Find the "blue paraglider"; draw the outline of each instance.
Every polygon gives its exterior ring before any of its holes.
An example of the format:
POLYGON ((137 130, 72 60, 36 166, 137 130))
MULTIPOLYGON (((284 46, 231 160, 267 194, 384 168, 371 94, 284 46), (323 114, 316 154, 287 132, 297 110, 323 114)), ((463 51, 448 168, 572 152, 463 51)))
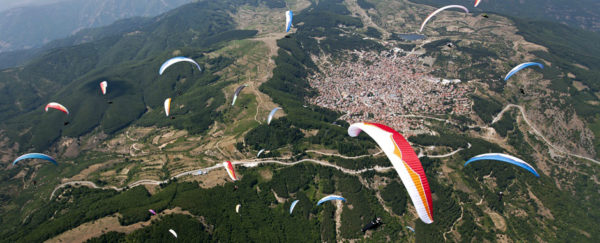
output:
POLYGON ((530 66, 537 66, 543 69, 544 68, 543 64, 534 62, 527 62, 518 65, 508 72, 509 73, 505 76, 504 81, 506 81, 513 75, 523 69, 530 66))
POLYGON ((290 32, 289 31, 292 25, 293 13, 290 9, 289 11, 286 11, 286 32, 290 32))
POLYGON ((483 160, 491 160, 500 161, 516 165, 524 169, 525 169, 533 174, 537 177, 539 177, 539 175, 535 169, 529 164, 522 160, 513 156, 508 155, 499 153, 486 153, 488 154, 484 154, 478 155, 468 160, 465 164, 465 166, 470 163, 473 162, 483 160))
POLYGON ((300 201, 298 200, 294 200, 296 201, 293 201, 290 207, 289 212, 291 215, 293 211, 293 210, 298 202, 300 201))
POLYGON ((342 200, 340 201, 346 202, 346 199, 340 196, 336 195, 329 195, 325 197, 324 197, 318 201, 317 206, 318 206, 325 202, 333 200, 342 200))
POLYGON ((58 165, 57 161, 53 158, 50 156, 44 154, 38 153, 29 153, 21 156, 20 156, 13 161, 12 165, 14 165, 18 162, 22 160, 29 159, 41 159, 49 161, 56 165, 58 165))

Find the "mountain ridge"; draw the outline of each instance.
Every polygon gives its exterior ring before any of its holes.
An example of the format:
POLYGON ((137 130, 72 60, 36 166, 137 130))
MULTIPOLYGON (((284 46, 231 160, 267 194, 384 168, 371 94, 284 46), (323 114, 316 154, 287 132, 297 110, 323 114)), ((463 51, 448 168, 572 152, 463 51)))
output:
POLYGON ((0 52, 13 51, 38 47, 45 43, 60 38, 66 37, 86 28, 104 26, 121 19, 139 16, 153 16, 187 3, 192 0, 155 0, 149 1, 133 0, 119 1, 113 0, 109 1, 103 0, 71 0, 40 6, 20 7, 0 12, 0 46, 0 52), (22 31, 25 27, 30 31, 22 31))

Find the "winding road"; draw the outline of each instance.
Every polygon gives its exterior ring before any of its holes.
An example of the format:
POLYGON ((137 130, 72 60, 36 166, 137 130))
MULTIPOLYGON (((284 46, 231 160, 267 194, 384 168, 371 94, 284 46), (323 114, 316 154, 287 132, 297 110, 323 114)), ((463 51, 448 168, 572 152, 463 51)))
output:
MULTIPOLYGON (((360 174, 368 171, 385 172, 393 169, 393 166, 383 167, 379 166, 375 166, 372 168, 366 168, 359 170, 348 169, 329 162, 309 158, 300 160, 293 162, 286 162, 267 158, 265 159, 259 159, 236 161, 232 161, 232 165, 239 165, 247 167, 254 167, 263 164, 276 164, 288 166, 292 166, 301 163, 307 162, 334 168, 344 173, 354 175, 360 174)), ((76 186, 81 185, 90 187, 96 189, 109 189, 118 191, 122 191, 126 188, 130 188, 142 185, 159 185, 163 183, 168 183, 171 179, 189 175, 193 175, 199 172, 207 173, 212 170, 223 168, 222 164, 219 163, 212 166, 204 168, 191 170, 177 174, 169 179, 160 181, 161 180, 156 180, 144 179, 131 183, 124 187, 107 186, 101 187, 97 186, 94 182, 88 181, 72 181, 63 183, 55 187, 50 196, 50 199, 54 198, 56 191, 67 186, 76 186)), ((376 156, 384 152, 382 150, 372 155, 346 156, 339 154, 321 152, 316 150, 305 150, 308 152, 329 156, 334 156, 346 159, 358 159, 371 156, 376 156)), ((449 153, 441 155, 424 155, 433 158, 442 158, 451 156, 464 149, 459 147, 458 149, 449 153)))
POLYGON ((446 154, 440 155, 427 155, 419 154, 419 158, 423 157, 436 158, 443 158, 452 156, 457 153, 463 150, 463 148, 459 148, 455 150, 446 154))
MULTIPOLYGON (((120 187, 110 186, 100 187, 90 181, 72 181, 60 184, 51 193, 50 199, 52 199, 57 190, 67 186, 74 186, 81 185, 90 187, 96 189, 109 189, 118 191, 122 191, 126 188, 130 188, 142 185, 159 185, 163 183, 168 183, 171 179, 194 174, 200 171, 207 173, 212 170, 221 168, 224 166, 220 163, 209 167, 192 170, 180 173, 164 181, 144 179, 129 184, 125 187, 120 187)), ((233 165, 239 165, 247 167, 253 167, 262 164, 268 164, 270 163, 291 166, 301 163, 308 162, 338 169, 343 173, 355 175, 370 171, 385 172, 393 169, 393 166, 386 167, 376 166, 372 168, 367 168, 359 170, 352 170, 324 161, 312 159, 304 159, 293 162, 288 162, 266 159, 264 160, 231 161, 233 165)))
MULTIPOLYGON (((370 171, 384 172, 393 169, 393 166, 386 167, 376 166, 372 168, 367 168, 359 170, 352 170, 324 161, 312 159, 304 159, 293 162, 287 162, 270 159, 253 159, 255 160, 237 161, 233 161, 232 164, 248 167, 258 166, 260 164, 266 164, 270 163, 291 166, 301 163, 308 162, 334 168, 344 173, 355 175, 370 171)), ((512 108, 518 108, 524 120, 537 136, 538 136, 552 149, 564 154, 575 157, 587 160, 600 165, 600 161, 584 156, 565 151, 555 146, 544 136, 532 124, 525 114, 525 110, 521 105, 509 104, 493 118, 492 124, 500 120, 505 112, 512 108)), ((82 185, 97 189, 109 189, 121 191, 126 187, 119 188, 114 186, 99 187, 91 181, 71 181, 58 185, 52 192, 50 198, 51 200, 57 190, 67 186, 82 185)), ((316 150, 306 150, 306 152, 314 153, 329 156, 334 156, 346 159, 358 159, 370 156, 376 156, 384 152, 380 151, 372 155, 346 156, 339 154, 321 152, 316 150)), ((177 178, 188 175, 192 175, 200 171, 207 173, 212 170, 221 168, 222 164, 217 164, 210 167, 183 172, 176 175, 171 178, 177 178)), ((132 183, 126 186, 129 188, 142 185, 158 185, 162 183, 167 183, 170 179, 161 181, 144 179, 132 183)), ((463 148, 459 148, 449 153, 441 155, 424 155, 420 154, 419 157, 442 158, 451 156, 463 150, 463 148)), ((416 115, 402 115, 405 117, 432 119, 449 123, 455 124, 454 122, 439 118, 416 115)), ((217 149, 220 149, 217 143, 217 149)), ((470 148, 470 143, 468 148, 470 148)))
POLYGON ((340 154, 328 153, 322 152, 315 150, 306 150, 305 152, 309 153, 314 153, 327 156, 334 156, 346 159, 356 159, 373 156, 376 156, 382 153, 384 152, 380 150, 380 151, 374 154, 370 155, 371 154, 367 155, 351 156, 345 156, 340 154))

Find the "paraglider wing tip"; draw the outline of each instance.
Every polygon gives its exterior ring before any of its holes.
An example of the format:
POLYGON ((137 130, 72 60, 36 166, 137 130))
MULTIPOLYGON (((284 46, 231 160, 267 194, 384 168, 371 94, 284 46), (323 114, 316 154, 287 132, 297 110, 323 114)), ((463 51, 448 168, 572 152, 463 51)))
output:
POLYGON ((362 130, 360 128, 358 125, 362 123, 356 123, 349 126, 348 131, 349 136, 354 137, 358 136, 362 130))

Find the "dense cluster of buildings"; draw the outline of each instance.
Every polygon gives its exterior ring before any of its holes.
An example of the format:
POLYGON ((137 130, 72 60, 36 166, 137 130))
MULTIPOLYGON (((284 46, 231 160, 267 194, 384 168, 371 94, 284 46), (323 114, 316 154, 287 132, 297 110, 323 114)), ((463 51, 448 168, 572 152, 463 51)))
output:
POLYGON ((402 115, 406 115, 467 114, 471 112, 472 101, 467 97, 470 91, 469 87, 456 79, 452 80, 437 78, 429 74, 433 69, 422 64, 417 55, 404 55, 400 50, 378 52, 355 51, 349 54, 355 58, 323 67, 323 72, 316 74, 309 78, 309 82, 312 87, 318 90, 319 95, 308 100, 313 104, 342 112, 346 114, 341 118, 350 122, 367 121, 383 123, 398 130, 419 129, 422 123, 412 123, 402 115))

